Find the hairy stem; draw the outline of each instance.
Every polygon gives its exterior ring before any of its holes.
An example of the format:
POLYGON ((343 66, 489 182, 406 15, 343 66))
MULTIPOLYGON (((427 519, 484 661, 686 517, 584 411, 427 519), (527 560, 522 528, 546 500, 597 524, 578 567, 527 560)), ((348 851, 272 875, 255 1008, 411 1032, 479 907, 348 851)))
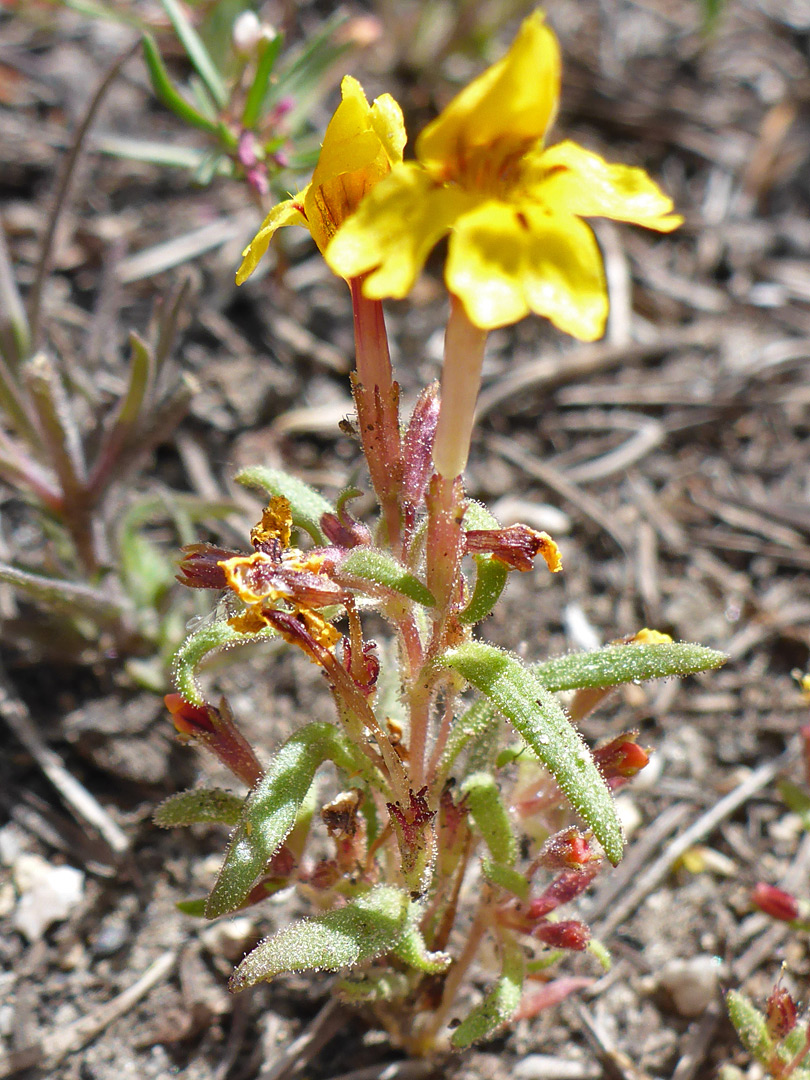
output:
POLYGON ((487 332, 473 325, 469 319, 462 304, 456 297, 452 297, 449 317, 445 334, 444 365, 442 370, 440 408, 433 451, 433 456, 437 471, 445 478, 452 479, 463 472, 467 462, 475 414, 475 407, 479 389, 487 332))

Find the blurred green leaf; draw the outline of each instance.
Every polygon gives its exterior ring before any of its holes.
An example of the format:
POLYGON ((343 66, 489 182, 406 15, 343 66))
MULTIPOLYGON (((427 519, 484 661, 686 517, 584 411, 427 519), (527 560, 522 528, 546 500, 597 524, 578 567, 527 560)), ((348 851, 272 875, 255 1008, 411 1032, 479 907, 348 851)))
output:
POLYGON ((262 43, 255 74, 246 98, 242 116, 242 127, 250 131, 257 125, 263 114, 263 106, 267 93, 269 83, 284 37, 279 33, 271 40, 262 43))
POLYGON ((219 72, 202 40, 185 15, 177 0, 160 0, 187 55, 219 110, 224 110, 228 102, 227 90, 219 72))
POLYGON ((220 789, 204 789, 200 788, 184 791, 171 796, 162 802, 153 813, 153 821, 155 825, 166 828, 184 826, 203 823, 219 823, 233 826, 237 824, 246 799, 220 789))
POLYGON ((120 567, 127 594, 134 600, 137 606, 147 609, 156 609, 169 588, 175 580, 175 570, 174 565, 165 552, 149 541, 142 533, 133 530, 122 533, 120 549, 121 562, 120 567))
POLYGON ((790 811, 799 817, 805 830, 810 831, 810 795, 806 790, 787 780, 780 780, 777 784, 780 795, 790 811))
POLYGON ((765 1016, 756 1008, 749 998, 739 991, 731 990, 726 994, 726 1004, 730 1019, 740 1039, 745 1047, 761 1064, 766 1065, 773 1050, 773 1042, 768 1032, 765 1016))
POLYGON ((324 546, 328 543, 320 527, 321 516, 325 513, 334 513, 334 509, 328 501, 306 483, 280 470, 255 466, 240 471, 235 477, 236 482, 245 487, 259 489, 269 496, 284 496, 290 503, 293 525, 306 531, 319 546, 324 546))
POLYGON ((144 56, 154 91, 159 99, 179 118, 190 125, 215 136, 219 135, 219 126, 217 122, 206 117, 191 105, 182 95, 172 82, 164 64, 155 40, 150 33, 145 32, 142 37, 144 56))

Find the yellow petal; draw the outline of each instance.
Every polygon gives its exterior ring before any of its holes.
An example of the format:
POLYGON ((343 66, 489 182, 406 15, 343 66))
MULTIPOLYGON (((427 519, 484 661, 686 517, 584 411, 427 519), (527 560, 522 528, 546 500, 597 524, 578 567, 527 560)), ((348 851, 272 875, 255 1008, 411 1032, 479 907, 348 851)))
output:
POLYGON ((403 297, 409 292, 431 249, 449 229, 458 215, 475 204, 475 200, 458 188, 438 187, 428 174, 415 163, 406 163, 398 166, 367 195, 356 214, 345 223, 330 244, 325 254, 327 263, 336 274, 350 279, 371 272, 364 283, 363 293, 370 298, 403 297))
POLYGON ((327 128, 318 162, 308 189, 304 204, 310 232, 323 253, 333 235, 344 221, 355 212, 366 193, 389 172, 393 161, 400 161, 406 138, 403 117, 397 104, 389 94, 378 100, 370 108, 360 83, 346 75, 341 84, 342 100, 327 128))
POLYGON ((450 240, 445 276, 448 289, 462 300, 471 322, 485 330, 516 322, 531 311, 550 319, 559 329, 588 342, 602 336, 609 307, 601 255, 590 228, 579 219, 562 215, 551 216, 532 206, 514 206, 491 200, 459 219, 450 240))
POLYGON ((241 285, 254 271, 259 261, 267 251, 271 238, 278 228, 289 225, 308 225, 301 208, 306 191, 293 199, 286 200, 273 207, 263 222, 257 234, 243 252, 243 260, 236 274, 236 284, 241 285))
POLYGON ((493 174, 497 172, 499 163, 525 151, 543 138, 555 115, 559 97, 561 65, 559 47, 553 32, 544 24, 544 16, 538 10, 524 21, 514 42, 506 55, 460 92, 440 115, 420 135, 416 144, 416 158, 439 179, 456 179, 462 184, 474 158, 478 166, 482 151, 487 150, 493 174))
POLYGON ((564 141, 530 157, 525 164, 524 180, 526 193, 543 203, 553 211, 586 216, 599 216, 633 223, 664 232, 671 231, 683 222, 683 218, 673 212, 673 202, 641 168, 608 163, 599 156, 570 141, 564 141))

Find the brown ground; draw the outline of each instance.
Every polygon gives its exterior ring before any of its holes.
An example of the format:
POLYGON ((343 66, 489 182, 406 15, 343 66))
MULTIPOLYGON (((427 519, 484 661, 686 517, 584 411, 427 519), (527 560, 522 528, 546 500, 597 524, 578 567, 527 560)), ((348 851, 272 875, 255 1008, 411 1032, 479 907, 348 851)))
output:
MULTIPOLYGON (((730 0, 714 36, 701 37, 697 2, 562 0, 548 7, 566 58, 560 130, 616 160, 644 163, 672 194, 687 223, 671 238, 599 225, 615 302, 606 343, 579 347, 533 319, 493 337, 468 488, 474 497, 531 504, 501 511, 548 524, 565 552, 563 577, 521 576, 483 633, 537 658, 651 626, 725 650, 732 658, 723 672, 688 682, 630 688, 584 727, 592 740, 637 726, 655 753, 653 764, 621 798, 633 833, 625 863, 605 878, 584 907, 614 956, 614 969, 587 993, 453 1065, 459 1077, 708 1077, 724 1062, 748 1064, 723 1014, 720 988, 741 985, 762 1001, 785 961, 785 984, 806 995, 808 944, 751 912, 747 893, 759 878, 807 891, 810 846, 774 791, 780 770, 799 778, 794 737, 806 713, 790 671, 807 667, 810 644, 808 461, 810 322, 810 7, 801 0, 730 0)), ((321 1018, 330 1042, 297 1049, 285 1071, 273 1068, 326 1002, 326 979, 290 978, 233 999, 224 988, 232 960, 280 917, 277 908, 212 927, 180 915, 173 904, 209 886, 224 839, 212 831, 178 835, 153 828, 149 812, 160 798, 214 772, 197 754, 177 748, 157 698, 134 691, 113 656, 82 669, 36 656, 12 620, 4 644, 6 716, 28 709, 38 734, 107 813, 100 832, 72 813, 30 754, 2 726, 0 864, 0 1075, 106 1080, 182 1077, 212 1080, 301 1075, 329 1079, 365 1067, 372 1078, 397 1057, 380 1034, 343 1015, 321 1018), (17 882, 31 855, 82 871, 82 898, 36 941, 16 930, 17 882), (147 972, 149 987, 137 1000, 114 1003, 147 972)), ((177 489, 224 496, 237 465, 282 462, 332 495, 354 475, 356 450, 335 428, 349 408, 345 374, 351 347, 348 297, 298 234, 284 237, 291 270, 235 291, 232 272, 256 218, 241 186, 226 180, 200 191, 170 172, 90 153, 80 170, 46 299, 50 344, 107 394, 120 383, 125 334, 145 326, 151 301, 190 271, 196 289, 177 359, 202 382, 188 419, 138 483, 139 491, 177 489), (154 246, 223 220, 231 226, 212 250, 154 273, 154 246)), ((100 74, 132 39, 129 31, 41 3, 0 16, 0 192, 3 220, 22 286, 28 285, 63 153, 100 74)), ((309 664, 285 657, 237 664, 217 677, 266 754, 302 715, 315 716, 325 704, 309 664)), ((371 93, 393 88, 417 124, 449 90, 436 66, 416 59, 404 15, 380 0, 385 41, 353 66, 371 93)), ((427 276, 409 304, 390 310, 395 356, 406 399, 438 370, 441 291, 427 276)), ((110 94, 97 130, 195 142, 152 100, 137 56, 110 94)), ((3 545, 9 558, 37 548, 40 537, 18 498, 3 489, 3 545)), ((293 34, 314 27, 325 6, 312 2, 287 11, 293 34)), ((454 56, 446 71, 465 78, 481 63, 454 56)), ((2 596, 4 619, 15 615, 11 597, 2 596)))

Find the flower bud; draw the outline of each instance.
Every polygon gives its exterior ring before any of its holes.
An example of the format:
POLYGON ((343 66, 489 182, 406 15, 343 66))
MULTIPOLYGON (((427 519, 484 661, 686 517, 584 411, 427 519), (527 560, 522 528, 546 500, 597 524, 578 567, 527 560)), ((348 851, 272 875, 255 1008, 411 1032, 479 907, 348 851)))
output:
POLYGON ((536 865, 548 870, 563 869, 579 869, 595 858, 587 837, 578 829, 572 826, 550 837, 543 846, 536 861, 536 865))
POLYGON ((528 908, 528 914, 530 918, 539 918, 574 899, 584 891, 601 869, 601 861, 594 859, 583 868, 562 871, 538 897, 531 902, 528 908))
POLYGON ((608 781, 619 778, 628 779, 634 776, 649 763, 649 755, 633 739, 634 733, 620 735, 605 745, 594 750, 593 756, 604 778, 608 781))
POLYGON ((591 935, 590 930, 585 924, 578 920, 567 920, 555 923, 544 922, 533 930, 531 936, 541 941, 550 947, 577 951, 582 951, 587 948, 591 935))
POLYGON ((262 24, 254 11, 245 9, 234 21, 231 35, 234 51, 244 57, 248 57, 254 53, 262 40, 272 40, 277 36, 275 30, 267 24, 262 24))
POLYGON ((796 1004, 791 995, 783 986, 777 983, 767 1001, 765 1010, 767 1031, 776 1042, 782 1039, 797 1025, 797 1009, 796 1004))
POLYGON ((438 383, 434 382, 422 390, 409 421, 404 438, 403 469, 403 492, 405 500, 414 510, 422 505, 427 485, 433 470, 432 452, 439 412, 438 383))
POLYGON ((753 904, 766 914, 777 920, 785 922, 792 922, 798 919, 801 914, 798 900, 791 894, 774 886, 761 882, 755 886, 750 897, 753 904))
POLYGON ((200 707, 188 702, 180 694, 172 693, 164 696, 164 702, 172 717, 176 729, 184 740, 194 739, 206 747, 241 780, 251 788, 261 776, 263 771, 254 751, 237 727, 226 700, 222 699, 218 708, 206 703, 200 707))

